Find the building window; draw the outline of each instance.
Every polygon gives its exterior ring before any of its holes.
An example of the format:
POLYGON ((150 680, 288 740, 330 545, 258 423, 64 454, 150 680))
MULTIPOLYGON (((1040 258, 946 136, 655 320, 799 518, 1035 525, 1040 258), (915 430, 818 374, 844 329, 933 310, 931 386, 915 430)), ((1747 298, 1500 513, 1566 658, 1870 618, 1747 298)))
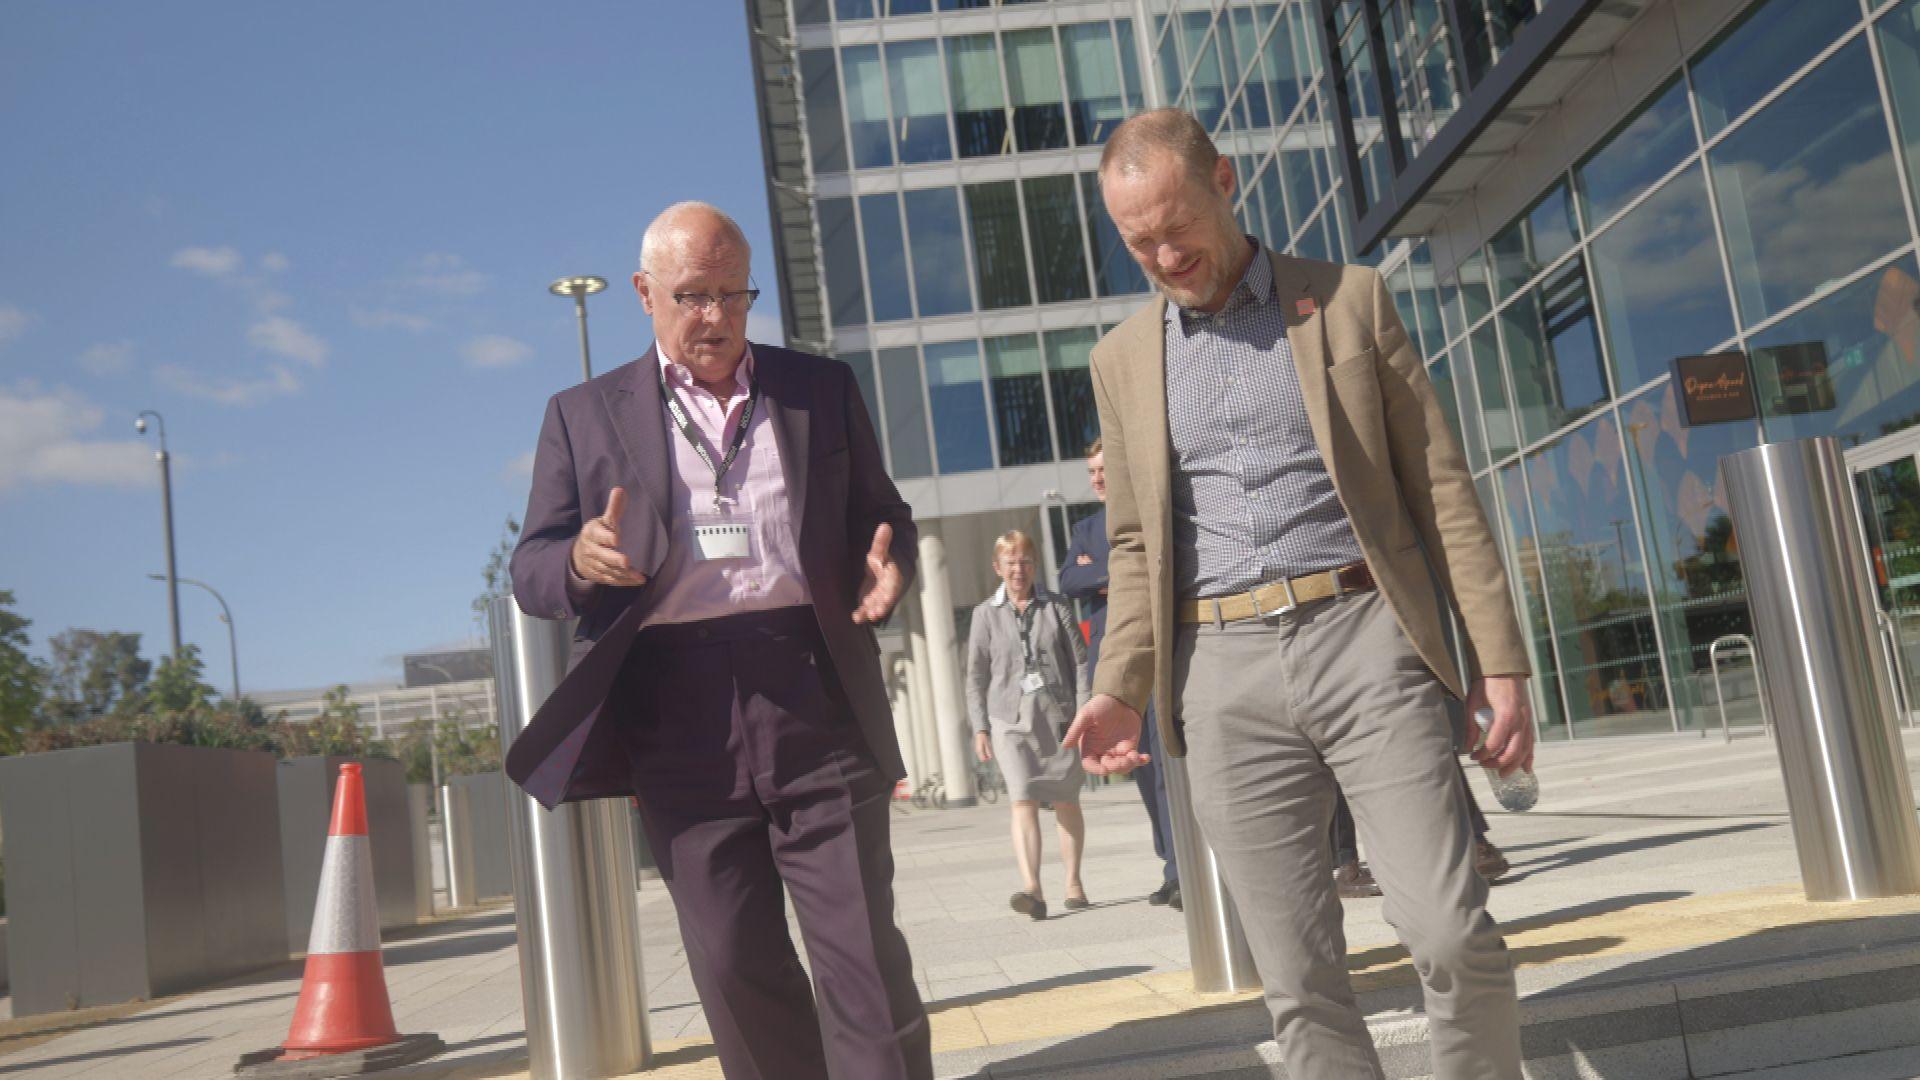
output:
POLYGON ((1500 317, 1523 443, 1535 442, 1570 424, 1609 399, 1584 263, 1579 257, 1504 308, 1500 317))
POLYGON ((865 407, 870 418, 879 419, 885 415, 880 409, 872 354, 866 350, 839 354, 838 358, 852 369, 865 407))
POLYGON ((1697 148, 1684 81, 1676 79, 1618 128, 1574 170, 1586 232, 1590 235, 1648 186, 1666 174, 1697 148))
POLYGON ((1896 117, 1910 184, 1915 185, 1915 197, 1920 200, 1920 0, 1911 0, 1881 19, 1878 27, 1893 110, 1896 117))
POLYGON ((1013 113, 1014 139, 1020 152, 1062 148, 1068 145, 1067 123, 1063 101, 1059 54, 1052 27, 1006 33, 1003 39, 1005 62, 1013 113))
POLYGON ((1920 268, 1910 254, 1749 339, 1755 387, 1769 442, 1833 434, 1848 446, 1912 425, 1920 416, 1920 291, 1920 268))
POLYGON ((1047 332, 1043 339, 1058 438, 1059 457, 1063 460, 1076 460, 1100 433, 1090 374, 1090 355, 1100 333, 1089 327, 1047 332))
POLYGON ((929 400, 934 420, 936 453, 940 472, 945 475, 993 468, 993 458, 978 342, 972 340, 924 345, 929 400))
POLYGON ((992 33, 946 39, 948 71, 959 153, 962 158, 999 155, 1011 152, 1005 95, 999 57, 992 33))
POLYGON ((887 43, 886 60, 894 124, 895 148, 901 164, 947 161, 952 157, 948 128, 948 115, 938 41, 929 40, 887 43))
POLYGON ((807 134, 813 168, 816 173, 847 172, 848 160, 837 75, 832 49, 814 49, 801 51, 799 58, 804 91, 807 134))
POLYGON ((866 255, 868 294, 871 299, 873 320, 877 322, 913 318, 898 197, 890 193, 859 196, 859 208, 866 255))
POLYGON ((1248 75, 1241 99, 1241 113, 1247 126, 1254 128, 1267 128, 1273 126, 1275 118, 1270 107, 1265 81, 1260 74, 1259 33, 1254 24, 1258 13, 1250 7, 1236 7, 1228 10, 1230 34, 1235 67, 1248 75))
POLYGON ((891 127, 888 112, 886 87, 878 47, 869 45, 843 47, 840 56, 845 88, 845 100, 854 164, 857 169, 893 165, 891 127))
POLYGON ((957 270, 968 263, 954 188, 908 190, 904 195, 906 214, 912 241, 910 248, 914 282, 921 317, 925 318, 969 312, 973 307, 966 274, 957 270))
POLYGON ((1086 266, 1086 251, 1075 192, 1075 177, 1071 174, 1027 179, 1022 182, 1040 303, 1049 303, 1089 299, 1091 295, 1086 266))
POLYGON ((1548 265, 1571 249, 1576 242, 1577 226, 1565 183, 1556 185, 1531 208, 1494 238, 1489 246, 1499 296, 1509 297, 1548 265))
POLYGON ((1566 731, 1566 720, 1559 683, 1559 672, 1547 612, 1546 595, 1540 547, 1536 540, 1521 467, 1517 462, 1498 471, 1498 501, 1505 512, 1499 516, 1505 523, 1508 570, 1519 592, 1519 609, 1526 622, 1534 686, 1537 722, 1542 729, 1566 731))
POLYGON ((874 18, 875 13, 874 0, 834 0, 835 15, 837 19, 842 21, 874 18))
POLYGON ((1592 271, 1618 392, 1625 395, 1670 370, 1674 358, 1697 354, 1733 337, 1733 320, 1702 169, 1695 164, 1596 238, 1589 247, 1592 271))
POLYGON ((1061 27, 1061 31, 1074 141, 1078 146, 1102 144, 1110 132, 1129 112, 1123 91, 1110 23, 1096 22, 1061 27))
POLYGON ((1809 2, 1802 0, 1773 0, 1750 9, 1735 25, 1722 33, 1692 65, 1692 81, 1699 104, 1703 134, 1709 139, 1724 129, 1860 20, 1860 12, 1854 4, 1809 2))
POLYGON ((1041 353, 1038 338, 1034 333, 987 339, 985 343, 989 383, 1001 466, 1008 467, 1052 461, 1051 437, 1048 426, 1041 353))
POLYGON ((1867 42, 1856 39, 1710 151, 1709 158, 1742 319, 1751 326, 1911 240, 1867 42))
POLYGON ((1096 173, 1085 173, 1080 179, 1095 270, 1095 283, 1101 297, 1132 294, 1147 291, 1148 287, 1144 274, 1127 250, 1106 210, 1100 191, 1096 173))
POLYGON ((932 12, 932 0, 882 0, 887 16, 895 16, 917 14, 926 14, 932 12))
POLYGON ((830 23, 831 11, 829 0, 795 0, 793 7, 796 24, 800 26, 821 25, 830 23))
POLYGON ((1032 302, 1016 187, 1011 181, 966 186, 965 191, 981 308, 987 310, 1028 305, 1032 302))
POLYGON ((1518 449, 1518 436, 1504 381, 1496 331, 1493 323, 1489 322, 1471 334, 1469 342, 1478 393, 1478 403, 1485 429, 1489 459, 1498 462, 1518 449))
POLYGON ((816 203, 826 271, 830 316, 834 327, 863 326, 867 321, 865 297, 860 266, 860 248, 852 200, 847 198, 826 198, 816 203))
POLYGON ((1225 111, 1225 93, 1221 66, 1214 40, 1210 32, 1212 15, 1205 11, 1190 11, 1182 14, 1181 23, 1184 49, 1191 81, 1187 87, 1186 106, 1209 132, 1216 130, 1225 111))
POLYGON ((884 423, 890 455, 891 475, 897 479, 924 478, 934 474, 927 423, 926 399, 923 392, 922 373, 918 350, 911 347, 880 349, 878 361, 885 404, 884 423))

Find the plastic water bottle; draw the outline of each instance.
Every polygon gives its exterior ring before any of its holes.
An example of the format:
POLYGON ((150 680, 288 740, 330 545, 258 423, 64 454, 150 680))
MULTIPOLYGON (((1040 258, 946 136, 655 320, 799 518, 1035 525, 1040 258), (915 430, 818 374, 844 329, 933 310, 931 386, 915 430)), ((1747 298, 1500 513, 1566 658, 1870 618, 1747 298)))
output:
MULTIPOLYGON (((1530 770, 1522 768, 1503 778, 1495 767, 1484 766, 1488 781, 1498 801, 1506 810, 1513 812, 1524 812, 1530 810, 1538 803, 1540 790, 1538 779, 1530 770)), ((1481 728, 1483 740, 1495 716, 1490 709, 1481 709, 1475 715, 1475 720, 1481 728)))

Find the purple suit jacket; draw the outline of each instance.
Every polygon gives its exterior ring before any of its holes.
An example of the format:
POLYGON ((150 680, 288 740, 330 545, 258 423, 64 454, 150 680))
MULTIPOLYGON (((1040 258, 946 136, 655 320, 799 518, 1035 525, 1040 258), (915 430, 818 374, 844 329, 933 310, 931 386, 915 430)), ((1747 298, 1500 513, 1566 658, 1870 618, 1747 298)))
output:
MULTIPOLYGON (((613 486, 628 490, 628 507, 620 529, 623 551, 650 580, 665 560, 670 541, 669 475, 673 457, 658 391, 656 352, 551 397, 536 452, 529 503, 510 568, 516 601, 529 616, 578 619, 568 673, 507 752, 506 773, 543 805, 633 794, 629 761, 612 725, 647 721, 636 685, 645 685, 644 658, 628 656, 647 607, 648 588, 598 587, 587 601, 577 604, 566 587, 571 547, 585 520, 600 513, 613 486)), ((876 436, 850 368, 844 363, 771 346, 754 345, 755 373, 780 453, 793 519, 797 552, 832 666, 878 767, 896 780, 904 774, 873 631, 850 621, 874 531, 882 522, 893 525, 892 555, 912 580, 918 537, 910 512, 887 473, 876 436)))

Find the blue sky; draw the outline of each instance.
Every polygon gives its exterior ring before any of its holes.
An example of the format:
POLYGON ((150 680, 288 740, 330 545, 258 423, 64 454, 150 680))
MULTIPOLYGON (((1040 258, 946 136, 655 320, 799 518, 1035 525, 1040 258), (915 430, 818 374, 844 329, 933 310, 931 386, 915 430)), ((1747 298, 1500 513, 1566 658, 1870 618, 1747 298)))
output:
MULTIPOLYGON (((589 303, 596 373, 639 353, 652 334, 627 281, 646 220, 671 201, 702 197, 736 213, 756 247, 755 336, 778 338, 764 178, 741 4, 581 0, 562 5, 426 2, 401 4, 73 3, 30 0, 0 10, 0 485, 0 589, 14 589, 37 651, 68 626, 141 632, 150 657, 166 649, 166 590, 145 577, 164 562, 154 439, 133 433, 138 410, 163 413, 173 454, 179 572, 218 587, 236 612, 243 683, 260 691, 397 677, 400 654, 475 636, 469 605, 505 517, 524 509, 527 461, 546 397, 580 377, 572 305, 544 288, 559 275, 594 273, 613 284, 589 303)), ((211 597, 182 587, 183 636, 207 654, 210 681, 227 686, 226 638, 211 597)))

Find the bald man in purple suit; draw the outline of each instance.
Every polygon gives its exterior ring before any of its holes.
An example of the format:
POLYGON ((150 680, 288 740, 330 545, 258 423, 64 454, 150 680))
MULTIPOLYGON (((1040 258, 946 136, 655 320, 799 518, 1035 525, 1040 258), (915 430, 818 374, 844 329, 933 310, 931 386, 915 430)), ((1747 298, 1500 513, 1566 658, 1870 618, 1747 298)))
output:
POLYGON ((889 821, 891 790, 904 773, 871 626, 887 617, 912 578, 917 530, 890 478, 851 370, 839 362, 746 341, 750 250, 737 224, 712 206, 686 202, 667 209, 647 230, 634 287, 654 323, 656 346, 635 362, 554 396, 546 408, 524 528, 510 564, 516 599, 529 615, 579 619, 569 673, 508 752, 507 773, 543 804, 633 794, 678 915, 689 965, 728 1078, 931 1078, 930 1037, 904 937, 894 923, 889 821), (785 902, 790 899, 807 946, 812 986, 787 931, 785 902))

